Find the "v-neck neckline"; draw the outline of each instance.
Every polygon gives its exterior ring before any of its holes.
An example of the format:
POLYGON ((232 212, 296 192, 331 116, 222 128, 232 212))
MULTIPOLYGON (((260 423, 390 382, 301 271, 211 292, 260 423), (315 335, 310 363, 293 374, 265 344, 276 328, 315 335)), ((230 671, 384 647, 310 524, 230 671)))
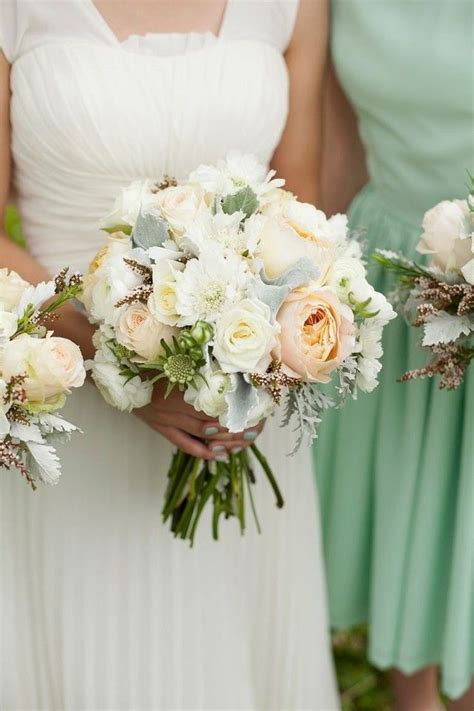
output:
POLYGON ((150 35, 155 36, 165 36, 198 34, 207 35, 212 35, 218 39, 222 37, 227 23, 232 0, 226 0, 223 15, 217 33, 211 30, 203 31, 198 31, 190 30, 186 32, 164 32, 151 30, 145 33, 130 33, 127 37, 120 39, 110 25, 93 0, 88 0, 91 11, 103 28, 116 44, 121 45, 125 43, 132 37, 142 36, 143 37, 150 35))

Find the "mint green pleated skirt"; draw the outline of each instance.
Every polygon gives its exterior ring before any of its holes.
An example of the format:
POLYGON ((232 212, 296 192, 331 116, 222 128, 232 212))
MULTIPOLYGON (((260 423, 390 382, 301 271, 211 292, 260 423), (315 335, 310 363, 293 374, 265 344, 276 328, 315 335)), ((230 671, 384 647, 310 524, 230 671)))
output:
MULTIPOLYGON (((409 674, 433 663, 441 667, 443 691, 454 699, 466 690, 474 672, 474 367, 459 390, 448 392, 437 389, 437 382, 426 380, 400 384, 396 379, 408 369, 419 366, 425 358, 418 345, 420 330, 407 327, 400 317, 386 327, 380 388, 370 394, 360 394, 356 402, 349 402, 343 410, 327 413, 314 448, 316 474, 320 495, 332 625, 342 629, 367 620, 370 625, 369 659, 380 668, 396 667, 409 674)), ((365 228, 368 253, 377 247, 390 248, 414 257, 420 230, 385 211, 373 188, 369 186, 354 201, 349 218, 354 228, 365 228)), ((378 290, 388 292, 392 280, 376 266, 369 268, 370 280, 378 290)))

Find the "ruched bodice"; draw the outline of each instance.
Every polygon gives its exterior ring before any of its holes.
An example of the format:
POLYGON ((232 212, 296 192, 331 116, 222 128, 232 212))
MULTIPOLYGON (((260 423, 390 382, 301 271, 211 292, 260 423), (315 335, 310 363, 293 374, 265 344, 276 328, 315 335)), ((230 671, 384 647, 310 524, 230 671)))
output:
POLYGON ((176 54, 173 49, 182 47, 182 35, 163 36, 168 55, 159 55, 155 36, 150 36, 148 43, 131 38, 133 46, 142 51, 79 39, 64 41, 54 39, 32 49, 15 62, 12 69, 12 141, 15 187, 31 252, 53 272, 69 262, 75 268, 84 268, 102 238, 97 228, 100 217, 108 211, 120 188, 136 178, 159 177, 166 173, 181 177, 203 161, 212 162, 223 156, 230 148, 257 153, 261 160, 268 162, 278 142, 286 119, 288 83, 286 68, 280 52, 273 46, 264 42, 219 38, 203 34, 184 46, 185 54, 176 54))

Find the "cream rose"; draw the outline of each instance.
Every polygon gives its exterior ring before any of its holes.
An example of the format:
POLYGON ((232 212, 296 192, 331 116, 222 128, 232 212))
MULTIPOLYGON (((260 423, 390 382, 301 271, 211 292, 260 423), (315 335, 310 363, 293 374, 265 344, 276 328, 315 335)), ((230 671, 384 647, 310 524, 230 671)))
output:
POLYGON ((282 362, 283 368, 289 375, 306 381, 326 383, 330 380, 329 376, 354 349, 355 341, 355 333, 353 314, 349 307, 341 303, 331 290, 312 285, 292 291, 277 314, 277 320, 282 328, 278 346, 274 352, 274 357, 282 362))
POLYGON ((161 322, 170 326, 174 326, 178 323, 179 316, 176 305, 177 301, 177 289, 176 273, 184 270, 185 264, 170 260, 162 260, 153 266, 153 291, 148 300, 148 307, 154 316, 161 322))
POLYGON ((22 294, 30 286, 29 283, 24 280, 14 271, 10 271, 6 268, 0 268, 0 310, 11 311, 17 307, 20 302, 22 294))
POLYGON ((152 314, 146 305, 139 303, 134 303, 124 308, 118 319, 115 330, 117 341, 134 352, 146 361, 154 361, 162 352, 161 340, 170 341, 173 335, 177 335, 178 331, 158 321, 152 314))
POLYGON ((224 372, 230 373, 239 372, 264 372, 267 368, 271 361, 270 353, 277 343, 277 334, 279 329, 272 324, 270 309, 263 303, 246 299, 233 306, 221 315, 216 324, 214 347, 214 354, 224 372))
POLYGON ((452 201, 442 201, 426 213, 423 219, 423 235, 416 249, 421 253, 431 255, 433 265, 444 271, 451 270, 461 270, 471 259, 473 255, 473 241, 471 237, 464 238, 466 220, 469 210, 467 202, 462 200, 454 200, 452 201))
POLYGON ((64 403, 66 394, 73 388, 82 386, 85 379, 85 370, 82 356, 79 347, 68 339, 53 336, 42 339, 34 338, 24 333, 13 340, 8 342, 4 349, 2 367, 2 377, 7 382, 15 375, 26 374, 26 379, 23 386, 28 400, 27 407, 31 412, 49 411, 61 407, 64 403))
POLYGON ((322 280, 325 276, 327 271, 335 256, 335 246, 331 239, 331 233, 326 216, 311 205, 292 200, 286 205, 279 216, 270 217, 264 222, 260 237, 260 242, 257 254, 262 260, 267 277, 273 280, 295 265, 298 260, 307 256, 320 270, 322 280))
POLYGON ((188 225, 192 223, 201 212, 207 210, 207 206, 205 200, 205 193, 202 187, 198 185, 186 184, 185 185, 171 186, 157 192, 155 196, 155 205, 159 210, 164 219, 168 222, 175 236, 179 237, 183 235, 188 225))

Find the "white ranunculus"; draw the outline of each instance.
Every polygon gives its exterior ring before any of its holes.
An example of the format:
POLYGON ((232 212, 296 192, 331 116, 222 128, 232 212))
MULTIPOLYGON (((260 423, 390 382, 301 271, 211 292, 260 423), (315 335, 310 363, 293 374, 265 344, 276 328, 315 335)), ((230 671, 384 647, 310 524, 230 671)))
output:
POLYGON ((268 306, 256 300, 245 299, 226 310, 217 321, 214 342, 214 354, 224 372, 233 373, 265 372, 271 361, 271 352, 277 345, 278 326, 272 323, 270 310, 268 306))
POLYGON ((228 407, 226 401, 225 396, 232 388, 232 384, 230 376, 215 368, 209 365, 200 371, 207 382, 199 381, 197 390, 191 386, 185 392, 184 398, 187 403, 193 406, 196 411, 203 412, 209 416, 216 419, 220 417, 226 412, 228 407))
POLYGON ((177 301, 177 290, 176 273, 184 270, 184 264, 170 260, 162 260, 153 265, 153 291, 148 300, 148 307, 156 319, 170 326, 174 326, 178 323, 179 316, 176 305, 177 301))
POLYGON ((430 255, 433 265, 444 271, 460 271, 471 260, 473 245, 472 238, 464 238, 466 230, 466 221, 469 209, 466 200, 455 200, 451 201, 445 200, 426 212, 423 219, 423 235, 416 249, 421 253, 430 255))
POLYGON ((66 394, 73 388, 82 386, 85 379, 85 372, 83 360, 79 347, 68 339, 52 336, 42 339, 31 337, 25 333, 7 343, 4 349, 2 363, 2 377, 8 382, 13 376, 25 374, 27 377, 23 385, 28 401, 27 406, 30 411, 35 412, 49 411, 61 407, 64 403, 66 394))
POLYGON ((155 197, 152 191, 153 183, 149 180, 138 180, 133 182, 128 186, 122 189, 120 194, 116 199, 112 211, 104 217, 101 223, 101 228, 111 228, 123 225, 134 227, 141 209, 146 212, 152 209, 155 197))
POLYGON ((20 302, 22 294, 30 285, 30 284, 21 278, 15 271, 4 268, 0 268, 0 310, 11 311, 15 309, 20 302))
POLYGON ((92 365, 92 375, 93 379, 106 402, 122 411, 131 411, 136 408, 140 408, 145 406, 151 402, 153 387, 149 381, 142 381, 138 375, 127 382, 125 377, 121 374, 119 368, 115 363, 111 362, 99 351, 96 355, 92 365))
POLYGON ((350 303, 349 299, 351 298, 360 303, 364 301, 371 296, 371 288, 367 281, 365 268, 359 259, 352 257, 343 256, 336 259, 331 266, 326 277, 325 284, 335 291, 339 299, 346 304, 350 303))
POLYGON ((193 259, 188 262, 184 270, 176 273, 176 310, 180 317, 177 325, 181 326, 194 325, 199 319, 212 323, 234 303, 242 297, 251 277, 246 262, 233 253, 225 254, 215 245, 213 249, 203 250, 199 259, 193 259))
POLYGON ((155 360, 163 351, 161 341, 171 342, 173 335, 178 335, 178 330, 162 323, 155 318, 145 304, 139 303, 133 303, 122 309, 116 325, 115 332, 117 341, 146 361, 150 362, 155 360))
POLYGON ((185 231, 187 227, 193 224, 193 223, 200 214, 210 211, 205 200, 205 193, 203 189, 200 185, 187 184, 172 186, 159 191, 154 195, 154 207, 159 210, 162 217, 168 222, 175 237, 179 238, 185 231))

